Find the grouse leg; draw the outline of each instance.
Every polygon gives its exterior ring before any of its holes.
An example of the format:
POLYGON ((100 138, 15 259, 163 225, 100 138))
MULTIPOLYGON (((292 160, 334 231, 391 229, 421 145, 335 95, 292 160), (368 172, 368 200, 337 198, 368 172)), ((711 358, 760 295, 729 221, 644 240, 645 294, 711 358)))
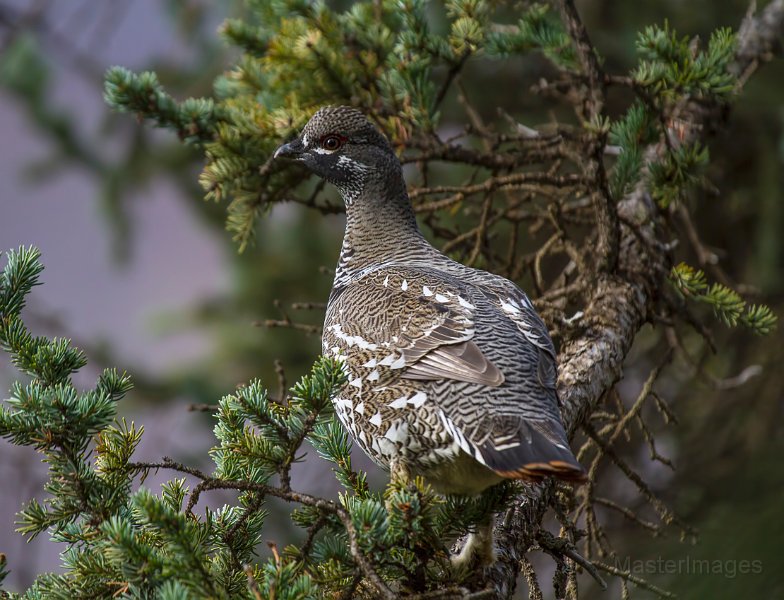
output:
POLYGON ((454 570, 458 571, 469 569, 475 565, 482 567, 495 563, 496 557, 493 541, 494 518, 490 517, 489 521, 485 523, 476 525, 476 532, 470 533, 466 542, 459 554, 451 557, 451 562, 454 570))

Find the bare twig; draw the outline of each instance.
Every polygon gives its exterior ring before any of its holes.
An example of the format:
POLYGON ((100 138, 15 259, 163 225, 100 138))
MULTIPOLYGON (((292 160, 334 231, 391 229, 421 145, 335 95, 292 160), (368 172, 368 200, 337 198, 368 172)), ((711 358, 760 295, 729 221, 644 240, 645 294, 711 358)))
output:
POLYGON ((563 21, 574 44, 580 64, 588 80, 589 90, 585 105, 585 121, 596 119, 601 114, 604 104, 603 75, 596 55, 596 51, 590 40, 586 29, 579 16, 573 0, 559 0, 559 7, 563 21))
POLYGON ((275 359, 274 363, 274 367, 278 383, 278 391, 277 402, 285 405, 288 389, 284 368, 282 363, 279 359, 275 359))
POLYGON ((599 562, 594 562, 594 566, 599 569, 628 581, 642 588, 652 592, 662 598, 676 598, 675 594, 666 591, 654 585, 639 577, 633 575, 627 571, 622 570, 614 566, 599 562))
POLYGON ((536 538, 539 545, 549 553, 553 554, 566 556, 582 567, 590 574, 603 590, 607 590, 607 585, 591 562, 580 555, 576 550, 569 540, 562 538, 557 538, 545 530, 540 530, 536 538))

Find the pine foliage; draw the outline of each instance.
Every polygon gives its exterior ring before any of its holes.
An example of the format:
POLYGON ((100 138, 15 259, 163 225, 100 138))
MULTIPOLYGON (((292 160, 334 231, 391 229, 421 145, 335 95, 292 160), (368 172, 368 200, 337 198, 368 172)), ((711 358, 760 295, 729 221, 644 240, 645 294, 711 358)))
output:
POLYGON ((176 132, 185 142, 203 145, 207 162, 200 179, 208 200, 228 201, 227 226, 242 249, 254 239, 256 219, 273 205, 307 189, 301 172, 270 162, 273 151, 304 124, 317 107, 327 104, 353 104, 368 113, 397 146, 420 132, 434 132, 440 121, 439 108, 450 79, 442 82, 439 71, 455 72, 471 55, 503 58, 539 50, 558 64, 574 67, 576 59, 568 37, 546 5, 533 5, 516 24, 498 28, 491 22, 494 4, 483 0, 451 0, 445 3, 446 30, 435 32, 429 23, 433 5, 423 0, 385 0, 378 2, 357 2, 344 12, 331 9, 327 4, 285 0, 248 2, 247 20, 229 20, 221 27, 221 36, 244 52, 233 67, 215 82, 215 99, 189 99, 177 104, 161 87, 154 73, 134 74, 122 67, 111 68, 106 75, 105 99, 116 110, 130 112, 176 132))
MULTIPOLYGON (((31 337, 19 315, 43 268, 36 248, 22 248, 8 253, 0 284, 0 339, 19 369, 31 378, 27 384, 16 383, 0 412, 0 435, 15 444, 35 448, 50 467, 44 502, 32 501, 19 513, 19 532, 31 538, 48 531, 55 541, 64 544, 62 574, 42 574, 21 598, 108 598, 120 596, 139 598, 274 598, 285 600, 320 598, 358 586, 361 577, 372 575, 399 587, 399 592, 434 590, 452 581, 446 544, 508 503, 512 485, 500 486, 477 500, 436 496, 420 479, 411 488, 395 483, 382 494, 369 491, 365 473, 352 469, 349 439, 333 415, 331 399, 346 381, 341 364, 323 357, 291 390, 287 402, 272 401, 258 380, 221 399, 216 409, 215 444, 210 453, 215 466, 211 474, 164 458, 159 464, 132 461, 144 429, 117 417, 117 403, 133 388, 129 377, 114 370, 103 371, 92 390, 78 391, 69 377, 85 365, 84 355, 67 341, 31 337), (298 506, 292 513, 292 521, 306 532, 306 543, 273 551, 273 557, 261 561, 257 555, 267 514, 264 505, 268 497, 278 497, 298 506), (335 502, 291 490, 291 468, 304 457, 306 441, 330 464, 344 491, 335 502), (214 489, 238 490, 237 504, 196 510, 201 496, 214 489), (156 494, 142 484, 151 470, 168 469, 178 476, 164 483, 156 494)), ((0 562, 0 582, 5 571, 4 557, 0 562)))
MULTIPOLYGON (((243 51, 235 66, 215 82, 215 99, 188 99, 178 104, 161 87, 154 73, 134 74, 121 67, 112 68, 106 75, 105 99, 115 109, 132 113, 175 131, 186 142, 202 146, 208 161, 199 179, 209 200, 228 201, 227 226, 242 249, 254 239, 257 219, 277 203, 296 198, 314 206, 312 187, 301 171, 270 159, 278 145, 297 131, 317 108, 326 104, 351 104, 362 109, 378 124, 396 146, 403 148, 413 137, 435 133, 440 121, 440 104, 455 72, 473 55, 498 60, 537 51, 566 72, 575 73, 580 69, 572 39, 546 4, 531 4, 515 24, 497 24, 494 3, 481 0, 447 0, 442 17, 446 24, 437 34, 430 25, 433 6, 424 0, 384 0, 380 2, 357 2, 342 13, 324 4, 289 0, 266 2, 248 0, 248 20, 228 20, 220 30, 225 40, 243 51), (446 81, 437 74, 438 68, 447 69, 446 81)), ((587 130, 614 143, 620 153, 608 173, 610 195, 618 201, 644 180, 655 200, 663 209, 682 202, 702 184, 702 171, 709 159, 707 147, 672 136, 679 107, 692 98, 723 102, 731 100, 737 81, 730 68, 736 45, 736 35, 726 27, 713 32, 705 46, 678 34, 666 23, 647 27, 636 39, 639 62, 629 77, 640 96, 620 118, 585 124, 587 130), (643 168, 642 148, 658 140, 668 146, 662 158, 643 168)), ((759 333, 769 331, 776 319, 765 306, 756 307, 742 318, 744 304, 734 291, 719 286, 702 296, 726 324, 744 323, 759 333)))
POLYGON ((777 317, 768 306, 760 305, 748 305, 737 292, 726 286, 719 283, 708 284, 706 276, 702 270, 695 269, 685 263, 681 263, 672 268, 669 279, 682 295, 710 305, 719 319, 727 325, 732 327, 741 324, 747 327, 757 334, 766 335, 772 331, 777 325, 777 317))

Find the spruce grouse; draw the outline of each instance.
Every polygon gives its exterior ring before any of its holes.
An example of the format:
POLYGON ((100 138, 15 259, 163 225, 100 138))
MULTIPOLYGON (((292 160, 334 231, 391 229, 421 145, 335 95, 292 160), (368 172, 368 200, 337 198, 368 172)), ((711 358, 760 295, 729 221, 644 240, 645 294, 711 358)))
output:
POLYGON ((524 292, 504 277, 459 264, 434 248, 420 232, 407 192, 400 162, 385 137, 358 110, 347 107, 326 107, 316 112, 296 139, 280 147, 274 156, 294 159, 337 187, 346 204, 347 224, 324 324, 323 353, 342 359, 349 381, 334 402, 337 415, 359 445, 376 463, 392 471, 393 477, 422 476, 440 493, 474 495, 505 478, 539 480, 546 476, 581 482, 586 474, 571 451, 560 416, 556 388, 556 354, 547 329, 524 292))

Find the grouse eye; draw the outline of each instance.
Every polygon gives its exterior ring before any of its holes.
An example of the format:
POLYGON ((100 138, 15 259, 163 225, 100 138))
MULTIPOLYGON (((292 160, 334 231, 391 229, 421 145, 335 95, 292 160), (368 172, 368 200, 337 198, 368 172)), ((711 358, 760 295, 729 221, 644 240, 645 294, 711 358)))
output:
POLYGON ((339 136, 333 135, 329 135, 322 138, 321 144, 323 148, 330 151, 334 151, 340 148, 343 144, 343 140, 339 136))

